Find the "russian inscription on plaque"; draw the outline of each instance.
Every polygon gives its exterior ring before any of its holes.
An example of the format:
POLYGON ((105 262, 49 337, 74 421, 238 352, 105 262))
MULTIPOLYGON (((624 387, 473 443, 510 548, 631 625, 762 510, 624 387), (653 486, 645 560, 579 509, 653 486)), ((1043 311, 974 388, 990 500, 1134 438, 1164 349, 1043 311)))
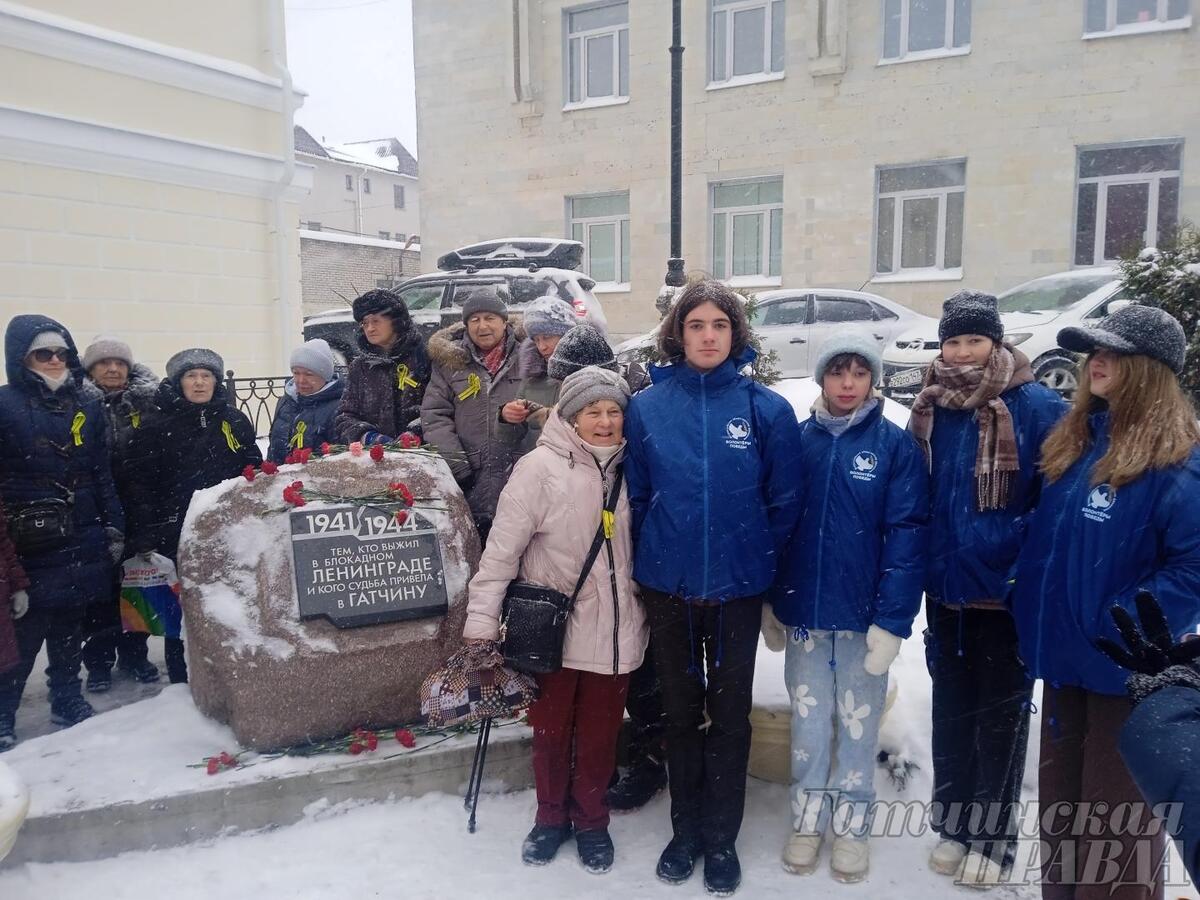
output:
POLYGON ((441 551, 435 526, 414 509, 407 509, 407 520, 401 525, 394 515, 403 505, 345 505, 291 511, 290 515, 294 570, 301 619, 325 617, 340 629, 445 614, 448 608, 441 551))

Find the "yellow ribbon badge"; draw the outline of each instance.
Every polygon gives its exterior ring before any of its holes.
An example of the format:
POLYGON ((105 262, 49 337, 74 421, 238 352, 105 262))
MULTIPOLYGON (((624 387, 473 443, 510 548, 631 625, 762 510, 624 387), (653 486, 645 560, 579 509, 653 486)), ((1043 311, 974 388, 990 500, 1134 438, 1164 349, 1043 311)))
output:
POLYGON ((304 420, 299 420, 296 425, 295 433, 289 441, 289 446, 299 449, 304 446, 304 441, 307 425, 304 420))
POLYGON ((235 452, 241 449, 241 444, 235 437, 232 432, 232 427, 228 421, 222 421, 221 431, 224 435, 230 451, 235 452))
POLYGON ((602 511, 602 520, 605 538, 611 540, 615 533, 615 513, 606 509, 602 511))
POLYGON ((72 424, 70 429, 73 439, 74 446, 83 446, 83 440, 81 431, 86 421, 86 415, 81 411, 76 413, 73 419, 72 424))
POLYGON ((420 384, 412 377, 408 366, 404 364, 399 364, 396 369, 397 377, 397 388, 401 390, 408 388, 418 388, 420 384))
POLYGON ((464 401, 479 394, 482 386, 479 376, 475 373, 470 373, 468 379, 468 387, 461 392, 457 396, 458 401, 464 401))
POLYGON ((141 413, 137 410, 132 410, 129 415, 131 426, 135 429, 140 428, 141 418, 141 413))

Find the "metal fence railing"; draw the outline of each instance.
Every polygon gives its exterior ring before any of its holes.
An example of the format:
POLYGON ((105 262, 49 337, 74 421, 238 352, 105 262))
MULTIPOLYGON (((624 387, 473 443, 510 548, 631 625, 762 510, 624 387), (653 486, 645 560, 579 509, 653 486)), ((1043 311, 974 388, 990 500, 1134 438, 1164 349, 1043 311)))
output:
MULTIPOLYGON (((236 377, 234 370, 227 370, 225 382, 228 402, 230 406, 244 413, 254 426, 256 435, 260 438, 268 438, 274 418, 277 404, 285 395, 284 390, 292 375, 236 377)), ((347 367, 339 366, 335 369, 337 378, 346 378, 347 367)))

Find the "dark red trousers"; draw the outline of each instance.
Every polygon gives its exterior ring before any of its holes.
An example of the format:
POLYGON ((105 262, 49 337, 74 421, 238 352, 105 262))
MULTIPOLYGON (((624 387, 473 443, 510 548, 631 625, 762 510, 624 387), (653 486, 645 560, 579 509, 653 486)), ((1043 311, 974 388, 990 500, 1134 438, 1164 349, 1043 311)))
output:
POLYGON ((1079 688, 1043 686, 1039 782, 1039 814, 1041 818, 1042 900, 1163 900, 1165 838, 1161 826, 1154 821, 1118 750, 1119 735, 1132 707, 1127 697, 1102 695, 1079 688), (1128 815, 1115 815, 1117 809, 1127 811, 1128 815))
POLYGON ((532 755, 538 805, 536 823, 545 826, 573 825, 576 831, 606 828, 609 821, 606 793, 615 765, 616 749, 630 675, 605 675, 564 668, 552 674, 536 676, 541 693, 529 710, 528 718, 533 730, 532 755))

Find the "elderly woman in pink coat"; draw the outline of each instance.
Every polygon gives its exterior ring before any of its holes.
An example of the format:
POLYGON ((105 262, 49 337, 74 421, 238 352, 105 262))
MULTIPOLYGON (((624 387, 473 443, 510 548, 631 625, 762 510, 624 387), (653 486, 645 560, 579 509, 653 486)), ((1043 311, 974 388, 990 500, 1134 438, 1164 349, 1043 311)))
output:
MULTIPOLYGON (((533 730, 533 762, 538 806, 535 826, 523 842, 522 860, 529 865, 546 865, 574 831, 579 858, 587 871, 599 874, 610 870, 615 852, 608 831, 609 813, 604 796, 611 776, 630 673, 641 664, 649 634, 645 616, 631 576, 632 550, 629 504, 623 490, 615 508, 615 525, 582 587, 567 624, 561 670, 537 677, 541 694, 528 713, 533 730)), ((555 411, 549 417, 535 449, 520 459, 499 499, 496 515, 477 575, 471 580, 465 639, 497 641, 503 597, 510 582, 519 579, 571 594, 584 566, 624 452, 623 415, 630 394, 624 379, 614 372, 591 365, 564 379, 555 411)))

